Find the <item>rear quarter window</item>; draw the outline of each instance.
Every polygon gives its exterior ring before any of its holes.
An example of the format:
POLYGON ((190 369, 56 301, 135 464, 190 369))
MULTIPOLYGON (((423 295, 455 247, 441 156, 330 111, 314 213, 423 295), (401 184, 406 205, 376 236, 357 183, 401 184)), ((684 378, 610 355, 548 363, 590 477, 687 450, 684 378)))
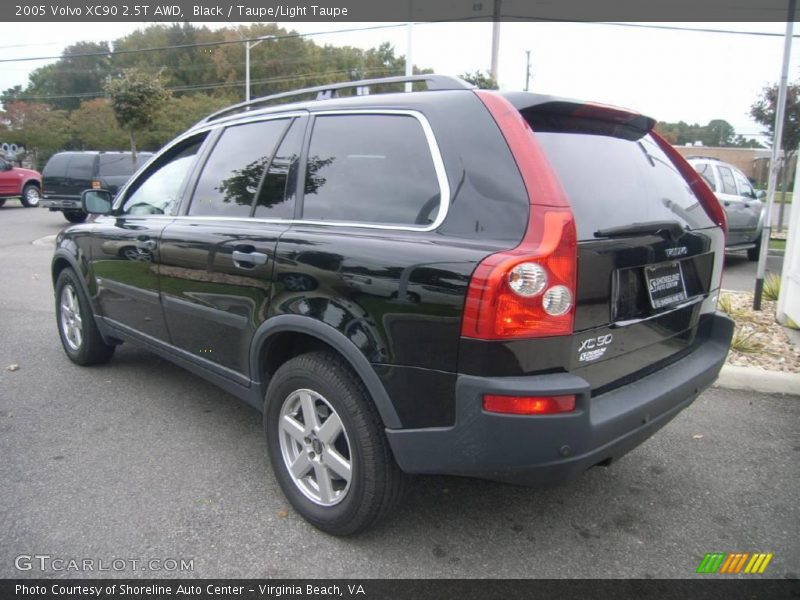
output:
POLYGON ((71 156, 67 170, 67 176, 74 179, 88 180, 92 178, 94 174, 94 168, 96 157, 94 154, 75 154, 71 156))
POLYGON ((64 177, 66 174, 67 166, 69 162, 69 155, 65 154, 56 154, 49 159, 42 172, 42 177, 64 177))
POLYGON ((402 225, 424 227, 436 221, 440 208, 440 189, 430 148, 420 121, 410 115, 359 114, 318 116, 314 121, 306 168, 302 219, 314 221, 331 221, 402 225))
POLYGON ((103 177, 126 176, 130 176, 140 167, 147 162, 152 155, 148 153, 138 153, 135 166, 130 152, 122 154, 110 154, 100 155, 98 167, 98 176, 103 177))

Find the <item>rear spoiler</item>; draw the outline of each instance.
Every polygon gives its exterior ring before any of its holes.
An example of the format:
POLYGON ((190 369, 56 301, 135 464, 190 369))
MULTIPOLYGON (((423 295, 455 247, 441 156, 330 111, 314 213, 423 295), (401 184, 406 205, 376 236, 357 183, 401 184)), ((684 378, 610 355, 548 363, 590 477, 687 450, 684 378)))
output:
POLYGON ((501 94, 522 114, 533 113, 544 116, 549 115, 605 122, 610 124, 621 125, 637 130, 643 134, 648 133, 652 130, 656 123, 654 119, 628 109, 596 103, 584 102, 551 96, 521 92, 501 94))

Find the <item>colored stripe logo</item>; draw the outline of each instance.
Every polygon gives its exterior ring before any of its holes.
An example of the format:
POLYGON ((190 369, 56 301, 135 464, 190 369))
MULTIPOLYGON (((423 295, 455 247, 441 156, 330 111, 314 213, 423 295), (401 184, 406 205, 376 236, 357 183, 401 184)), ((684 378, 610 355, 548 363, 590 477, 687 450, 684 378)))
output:
POLYGON ((737 574, 741 573, 750 574, 763 574, 773 557, 773 553, 725 553, 718 552, 714 553, 706 553, 696 571, 697 573, 708 574, 737 574))

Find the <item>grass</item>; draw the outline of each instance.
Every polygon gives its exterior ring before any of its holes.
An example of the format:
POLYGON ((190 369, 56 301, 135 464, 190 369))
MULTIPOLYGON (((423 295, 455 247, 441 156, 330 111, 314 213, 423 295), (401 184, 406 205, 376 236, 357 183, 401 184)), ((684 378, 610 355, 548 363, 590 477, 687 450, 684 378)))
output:
POLYGON ((786 240, 781 239, 777 239, 771 238, 769 244, 769 250, 776 250, 785 251, 786 244, 786 240))
POLYGON ((731 344, 731 349, 741 353, 755 353, 761 350, 761 344, 753 340, 755 333, 754 331, 745 332, 738 325, 735 329, 731 344))
POLYGON ((741 320, 746 317, 747 313, 740 309, 736 309, 733 304, 732 298, 731 294, 721 293, 718 303, 718 308, 737 321, 741 320))
MULTIPOLYGON (((780 190, 776 190, 775 195, 775 203, 779 203, 783 202, 783 195, 780 190)), ((793 196, 793 192, 787 190, 785 197, 785 203, 788 204, 792 203, 793 196)), ((762 201, 766 204, 766 197, 764 197, 762 201)), ((766 188, 764 191, 766 192, 766 188)))
POLYGON ((777 301, 780 293, 780 289, 781 279, 773 274, 768 274, 764 280, 763 289, 763 298, 767 300, 777 301))

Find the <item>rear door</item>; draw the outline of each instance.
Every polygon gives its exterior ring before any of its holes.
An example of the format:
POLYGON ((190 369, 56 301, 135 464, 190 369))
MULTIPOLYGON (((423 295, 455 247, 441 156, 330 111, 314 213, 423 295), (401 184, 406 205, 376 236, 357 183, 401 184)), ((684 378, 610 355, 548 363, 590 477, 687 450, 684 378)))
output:
POLYGON ((720 190, 716 193, 722 203, 728 218, 728 230, 727 245, 732 246, 747 242, 749 238, 748 231, 752 231, 755 225, 752 221, 752 211, 745 199, 739 195, 733 170, 728 166, 720 164, 714 166, 719 174, 720 190))
POLYGON ((306 120, 304 116, 281 117, 229 126, 219 133, 196 181, 187 211, 164 230, 160 258, 160 272, 164 311, 174 346, 218 366, 232 379, 249 378, 249 347, 255 330, 266 317, 271 296, 275 249, 279 236, 287 229, 294 212, 294 194, 286 184, 299 156, 306 120))
POLYGON ((205 133, 176 143, 167 150, 126 189, 123 196, 117 200, 115 212, 111 215, 97 217, 93 224, 91 261, 98 302, 103 316, 116 325, 157 341, 170 341, 161 307, 158 277, 159 244, 162 232, 176 213, 198 154, 205 139, 205 133))
POLYGON ((736 182, 740 199, 742 204, 742 221, 743 219, 742 235, 747 242, 756 240, 760 234, 759 226, 762 209, 762 202, 756 198, 755 191, 747 178, 742 172, 737 169, 732 169, 734 178, 736 182))

